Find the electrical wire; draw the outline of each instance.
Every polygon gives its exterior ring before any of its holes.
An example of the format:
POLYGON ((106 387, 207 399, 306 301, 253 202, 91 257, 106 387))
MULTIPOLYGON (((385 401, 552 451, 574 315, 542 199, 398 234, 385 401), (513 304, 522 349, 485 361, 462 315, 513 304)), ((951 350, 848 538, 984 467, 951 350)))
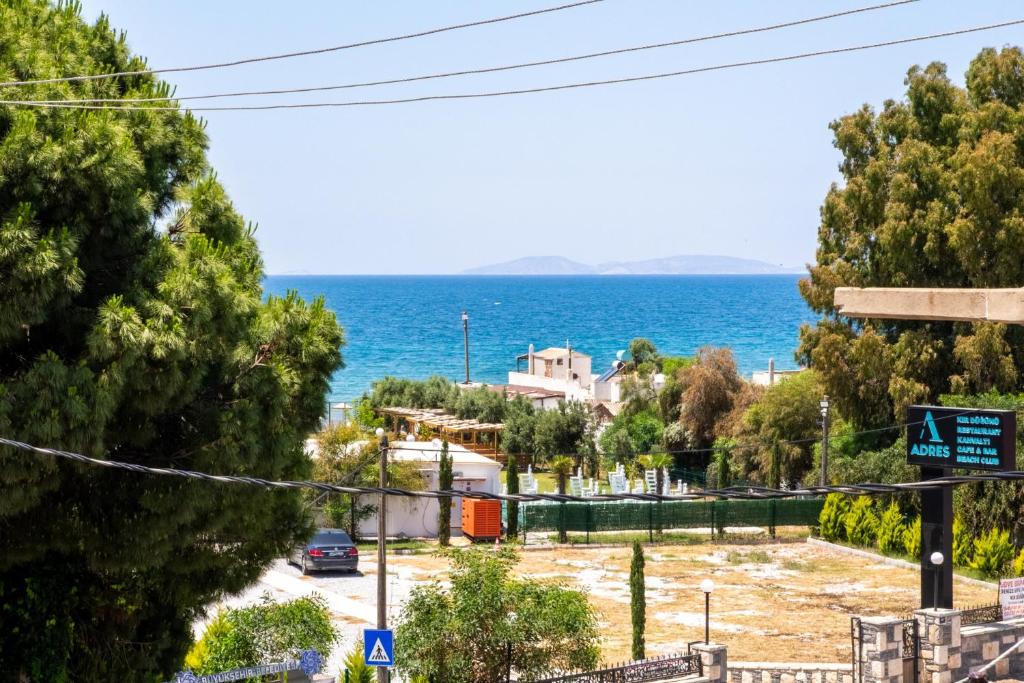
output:
POLYGON ((599 494, 585 497, 553 493, 538 493, 500 494, 478 491, 436 490, 430 491, 414 491, 398 488, 342 486, 306 480, 294 481, 279 481, 247 476, 217 475, 185 469, 159 468, 132 463, 99 459, 72 452, 36 446, 15 440, 0 437, 0 445, 39 455, 46 455, 87 465, 124 470, 136 473, 224 483, 241 484, 266 488, 295 490, 308 489, 324 492, 434 499, 463 498, 524 502, 591 503, 627 500, 646 502, 666 502, 708 499, 757 499, 764 500, 816 496, 834 493, 857 496, 892 494, 953 487, 969 483, 1024 480, 1024 471, 1007 471, 968 475, 954 475, 921 481, 892 484, 867 483, 830 486, 812 486, 789 490, 744 486, 705 490, 698 493, 671 495, 636 493, 599 494))
POLYGON ((530 88, 461 94, 433 95, 393 99, 281 104, 187 107, 164 107, 81 105, 68 101, 57 103, 41 103, 28 100, 0 100, 0 104, 30 107, 94 110, 151 111, 157 112, 257 111, 295 109, 337 108, 402 104, 432 101, 480 99, 558 91, 653 80, 753 66, 786 62, 824 56, 848 53, 986 31, 1024 24, 1024 18, 999 23, 914 37, 848 47, 830 49, 785 56, 744 61, 656 74, 530 88))
POLYGON ((0 87, 10 87, 67 82, 89 81, 128 76, 136 76, 165 73, 198 71, 231 67, 248 64, 330 53, 362 47, 401 41, 467 28, 498 23, 565 10, 598 3, 605 0, 583 0, 577 2, 478 21, 463 23, 395 36, 308 50, 247 58, 224 62, 200 65, 139 70, 28 80, 0 82, 0 87))
POLYGON ((89 98, 53 100, 49 99, 39 99, 30 101, 42 103, 72 102, 86 104, 115 103, 144 103, 178 101, 187 101, 241 97, 278 95, 319 92, 409 83, 429 80, 507 71, 533 67, 567 63, 596 58, 690 44, 770 31, 824 21, 856 14, 915 3, 921 0, 896 0, 898 1, 864 7, 798 20, 764 26, 671 41, 550 59, 498 66, 390 79, 323 86, 217 93, 204 95, 130 98, 89 98))

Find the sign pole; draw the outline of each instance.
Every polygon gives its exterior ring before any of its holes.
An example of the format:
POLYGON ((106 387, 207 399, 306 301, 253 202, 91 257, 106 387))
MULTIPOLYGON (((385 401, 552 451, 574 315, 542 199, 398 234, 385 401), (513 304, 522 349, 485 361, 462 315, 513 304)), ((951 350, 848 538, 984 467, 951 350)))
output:
MULTIPOLYGON (((920 595, 922 608, 940 608, 951 609, 953 605, 952 526, 953 517, 952 494, 952 486, 921 491, 921 547, 920 562, 921 570, 920 595), (938 565, 931 564, 930 558, 934 552, 942 553, 943 561, 938 565)), ((921 467, 921 482, 949 475, 951 471, 941 468, 921 467)))

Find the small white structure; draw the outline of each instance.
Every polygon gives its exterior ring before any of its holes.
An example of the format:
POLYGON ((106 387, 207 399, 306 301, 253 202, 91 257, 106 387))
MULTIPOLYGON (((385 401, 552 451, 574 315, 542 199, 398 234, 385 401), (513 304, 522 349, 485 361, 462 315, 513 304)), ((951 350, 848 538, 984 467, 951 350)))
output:
POLYGON ((753 384, 763 386, 772 386, 785 379, 804 371, 804 369, 794 370, 776 370, 774 359, 769 359, 768 370, 766 371, 753 372, 751 380, 753 384))
MULTIPOLYGON (((437 521, 440 500, 421 498, 390 497, 387 506, 387 537, 435 538, 438 533, 437 521)), ((493 459, 473 452, 456 444, 449 444, 449 453, 452 457, 454 480, 453 489, 458 490, 497 493, 501 491, 500 478, 501 464, 493 459)), ((439 489, 439 474, 440 442, 398 441, 391 444, 388 458, 393 462, 410 462, 418 465, 427 489, 439 489)), ((452 535, 460 535, 462 519, 462 498, 454 498, 449 500, 452 507, 451 520, 452 535)), ((377 518, 375 513, 359 523, 359 534, 364 537, 377 537, 377 518)), ((359 505, 377 505, 377 496, 360 497, 359 505)))
POLYGON ((565 399, 584 401, 592 399, 591 386, 594 380, 591 371, 591 357, 572 349, 568 344, 564 347, 552 347, 535 353, 531 343, 528 353, 518 358, 527 362, 526 372, 520 372, 518 366, 516 372, 508 372, 508 382, 510 386, 535 388, 563 394, 565 399))

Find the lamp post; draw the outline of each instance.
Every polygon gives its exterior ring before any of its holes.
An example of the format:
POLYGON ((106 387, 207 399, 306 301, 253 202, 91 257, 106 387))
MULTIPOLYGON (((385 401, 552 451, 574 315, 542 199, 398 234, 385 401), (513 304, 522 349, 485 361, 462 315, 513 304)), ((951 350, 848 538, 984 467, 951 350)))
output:
POLYGON ((829 398, 826 394, 819 403, 820 407, 822 430, 822 442, 820 476, 820 486, 824 487, 828 485, 828 475, 827 477, 828 463, 829 427, 829 398))
MULTIPOLYGON (((387 629, 386 574, 386 495, 382 493, 379 496, 378 511, 377 540, 378 562, 377 589, 377 629, 387 629)), ((376 428, 375 433, 379 440, 379 484, 382 489, 387 486, 387 469, 388 441, 384 428, 376 428)), ((378 683, 387 683, 388 674, 385 667, 376 667, 376 678, 378 683)))
POLYGON ((934 577, 934 592, 933 609, 939 609, 940 577, 941 573, 939 569, 942 565, 944 561, 944 555, 940 552, 936 551, 931 554, 929 559, 931 563, 935 568, 934 577))
POLYGON ((710 595, 714 589, 714 582, 709 579, 704 579, 700 585, 700 590, 705 594, 705 644, 709 644, 709 623, 710 601, 710 595))
POLYGON ((470 385, 469 353, 468 330, 468 322, 469 318, 468 313, 464 310, 461 315, 464 331, 465 372, 465 384, 470 385))

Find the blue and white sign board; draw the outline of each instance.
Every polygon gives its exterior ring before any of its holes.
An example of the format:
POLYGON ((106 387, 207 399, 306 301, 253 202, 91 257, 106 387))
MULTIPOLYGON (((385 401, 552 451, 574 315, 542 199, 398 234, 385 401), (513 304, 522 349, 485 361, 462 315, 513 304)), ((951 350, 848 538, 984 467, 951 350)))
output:
POLYGON ((379 667, 389 667, 394 665, 394 645, 393 630, 365 629, 363 638, 364 646, 364 660, 367 665, 379 667))
POLYGON ((959 468, 977 470, 1014 470, 1016 465, 1016 413, 1011 410, 1001 410, 927 406, 909 406, 907 410, 907 464, 938 468, 959 468))

